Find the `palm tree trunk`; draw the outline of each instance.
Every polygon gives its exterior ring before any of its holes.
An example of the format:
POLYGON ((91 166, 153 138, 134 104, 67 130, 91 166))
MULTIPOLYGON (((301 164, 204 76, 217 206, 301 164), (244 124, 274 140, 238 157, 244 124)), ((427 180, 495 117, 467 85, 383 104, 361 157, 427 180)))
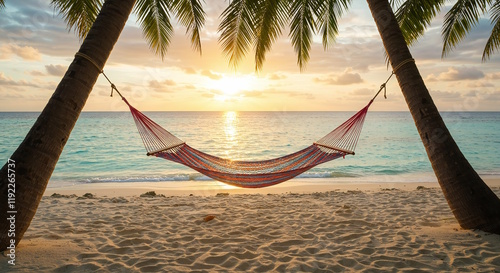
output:
MULTIPOLYGON (((500 200, 483 181, 469 163, 458 147, 444 123, 428 91, 414 62, 408 62, 395 71, 399 84, 417 128, 438 181, 448 203, 460 226, 466 229, 478 229, 489 232, 500 234, 500 200)), ((388 0, 367 0, 373 17, 377 26, 393 68, 412 57, 406 44, 388 0)))
MULTIPOLYGON (((18 244, 30 224, 61 153, 97 79, 100 73, 99 69, 89 61, 81 57, 75 57, 51 98, 24 140, 0 171, 0 239, 0 251, 4 250, 18 244), (11 179, 15 184, 15 200, 14 207, 8 207, 9 189, 11 194, 13 186, 9 184, 8 176, 14 174, 16 179, 11 179)), ((82 44, 79 52, 87 55, 102 67, 106 62, 135 4, 135 0, 106 0, 96 20, 82 44)))

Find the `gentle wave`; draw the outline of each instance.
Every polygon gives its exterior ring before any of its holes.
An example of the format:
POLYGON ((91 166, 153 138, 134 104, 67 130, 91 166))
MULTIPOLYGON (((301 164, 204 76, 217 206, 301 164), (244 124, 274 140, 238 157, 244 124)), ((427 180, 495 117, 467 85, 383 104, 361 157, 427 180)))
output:
MULTIPOLYGON (((83 183, 104 183, 127 182, 165 182, 176 181, 174 182, 183 181, 208 181, 212 179, 204 175, 197 173, 185 173, 181 174, 176 174, 153 176, 145 176, 123 177, 96 177, 83 179, 76 182, 83 183)), ((337 172, 308 172, 298 176, 298 178, 350 178, 359 177, 359 175, 349 173, 337 172)))
POLYGON ((181 181, 204 181, 212 179, 201 174, 195 173, 190 174, 182 174, 158 176, 133 177, 98 177, 90 178, 79 181, 85 183, 101 183, 122 182, 158 182, 181 181))

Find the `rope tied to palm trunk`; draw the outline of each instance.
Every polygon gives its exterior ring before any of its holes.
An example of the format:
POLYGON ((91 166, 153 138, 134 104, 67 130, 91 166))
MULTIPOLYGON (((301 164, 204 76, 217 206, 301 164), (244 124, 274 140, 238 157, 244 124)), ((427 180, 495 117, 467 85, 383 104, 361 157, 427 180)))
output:
POLYGON ((372 101, 377 97, 382 90, 384 90, 384 98, 387 99, 387 95, 386 94, 387 90, 386 86, 389 81, 392 77, 397 71, 399 69, 403 66, 411 62, 415 62, 416 61, 412 58, 408 59, 407 59, 402 62, 395 67, 394 67, 392 72, 385 82, 381 84, 379 91, 378 91, 372 99, 372 101))
POLYGON ((110 97, 113 97, 113 91, 116 91, 120 97, 124 100, 126 100, 125 99, 119 91, 114 83, 112 83, 110 79, 108 77, 104 72, 103 68, 100 67, 97 63, 97 62, 87 55, 81 52, 77 52, 75 55, 75 57, 81 57, 87 60, 91 63, 98 69, 100 74, 103 74, 105 78, 109 83, 111 86, 111 90, 110 97))

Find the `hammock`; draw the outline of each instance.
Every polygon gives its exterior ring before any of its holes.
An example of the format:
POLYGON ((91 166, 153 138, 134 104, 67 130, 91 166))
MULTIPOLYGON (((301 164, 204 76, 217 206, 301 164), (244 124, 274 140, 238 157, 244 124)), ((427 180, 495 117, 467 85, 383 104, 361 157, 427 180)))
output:
POLYGON ((369 107, 375 98, 370 101, 366 106, 338 127, 310 146, 297 152, 278 158, 260 161, 235 161, 210 155, 193 148, 166 130, 135 108, 122 96, 122 98, 129 107, 142 140, 149 156, 154 156, 182 164, 216 180, 235 186, 246 188, 258 188, 270 186, 286 181, 320 164, 348 155, 353 155, 369 107))
POLYGON ((247 188, 257 188, 271 186, 288 180, 320 164, 348 155, 353 155, 368 109, 377 96, 384 90, 384 98, 387 83, 399 68, 406 64, 414 61, 414 59, 408 59, 395 66, 391 74, 385 82, 381 85, 379 90, 366 106, 338 127, 322 138, 308 147, 292 154, 273 159, 261 161, 235 161, 214 156, 204 153, 191 147, 156 123, 132 106, 122 95, 106 75, 102 69, 92 58, 81 52, 77 52, 74 57, 81 57, 92 63, 104 76, 111 85, 111 97, 115 90, 129 107, 132 114, 148 155, 162 158, 182 164, 216 180, 235 186, 247 188))

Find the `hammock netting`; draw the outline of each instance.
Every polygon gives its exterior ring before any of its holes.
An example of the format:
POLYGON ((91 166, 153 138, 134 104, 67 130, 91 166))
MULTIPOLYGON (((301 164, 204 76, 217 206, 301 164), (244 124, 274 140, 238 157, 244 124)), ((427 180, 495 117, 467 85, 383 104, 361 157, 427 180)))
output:
POLYGON ((354 155, 354 153, 368 109, 373 99, 362 109, 338 127, 322 138, 308 147, 294 153, 284 156, 272 159, 260 161, 239 161, 226 159, 211 155, 205 153, 193 148, 163 128, 141 112, 129 104, 127 100, 123 99, 129 107, 148 155, 162 158, 185 165, 213 179, 235 186, 247 188, 257 188, 271 186, 290 179, 320 164, 348 155, 354 155))

